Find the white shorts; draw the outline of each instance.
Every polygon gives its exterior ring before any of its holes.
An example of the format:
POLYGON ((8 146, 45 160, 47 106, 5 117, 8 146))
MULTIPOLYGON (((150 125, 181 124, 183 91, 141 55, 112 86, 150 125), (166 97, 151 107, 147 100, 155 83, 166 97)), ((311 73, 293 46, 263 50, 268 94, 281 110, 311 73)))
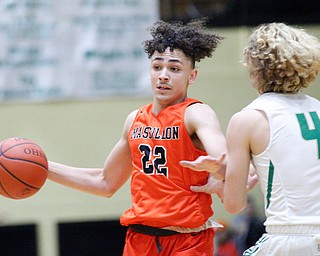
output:
POLYGON ((320 256, 320 226, 313 226, 277 226, 267 227, 267 233, 260 238, 255 245, 246 250, 243 254, 243 256, 320 256))

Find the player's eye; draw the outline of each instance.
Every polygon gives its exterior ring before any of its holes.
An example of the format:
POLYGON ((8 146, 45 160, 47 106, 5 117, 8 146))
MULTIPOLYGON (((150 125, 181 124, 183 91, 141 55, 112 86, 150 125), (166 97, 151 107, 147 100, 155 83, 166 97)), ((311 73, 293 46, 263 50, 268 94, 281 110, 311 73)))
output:
POLYGON ((170 69, 174 72, 176 72, 180 70, 178 67, 173 67, 170 69))
POLYGON ((151 67, 155 70, 161 70, 161 66, 159 65, 154 65, 151 67))

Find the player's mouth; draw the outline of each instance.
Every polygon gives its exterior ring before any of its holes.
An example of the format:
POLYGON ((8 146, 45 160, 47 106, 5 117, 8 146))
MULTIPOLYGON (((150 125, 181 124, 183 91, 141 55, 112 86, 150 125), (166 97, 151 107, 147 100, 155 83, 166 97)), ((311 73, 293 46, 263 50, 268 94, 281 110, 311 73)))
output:
POLYGON ((161 90, 170 90, 171 88, 171 86, 164 84, 158 84, 156 88, 156 89, 161 90))

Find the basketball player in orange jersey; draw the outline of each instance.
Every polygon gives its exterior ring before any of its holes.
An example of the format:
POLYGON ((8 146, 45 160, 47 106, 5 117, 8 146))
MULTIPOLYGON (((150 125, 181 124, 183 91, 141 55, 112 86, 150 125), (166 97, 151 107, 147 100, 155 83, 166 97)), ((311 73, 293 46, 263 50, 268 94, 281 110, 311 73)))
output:
POLYGON ((129 114, 124 124, 122 136, 107 157, 104 167, 100 169, 92 168, 77 168, 52 162, 49 163, 49 179, 69 187, 101 196, 110 197, 131 177, 131 185, 132 207, 123 213, 120 219, 121 224, 129 227, 127 232, 125 248, 123 252, 123 256, 151 256, 155 255, 170 256, 213 256, 213 240, 214 236, 213 223, 210 219, 213 215, 211 195, 204 193, 197 193, 190 190, 190 186, 197 186, 204 185, 218 179, 225 179, 223 159, 217 164, 216 173, 190 171, 178 164, 182 160, 193 160, 200 156, 209 154, 213 157, 217 157, 226 152, 226 141, 215 112, 207 105, 195 99, 188 98, 187 93, 189 86, 195 82, 198 74, 195 63, 206 57, 210 57, 223 37, 207 32, 202 21, 194 21, 184 25, 180 23, 167 23, 159 20, 150 29, 152 39, 144 41, 144 49, 150 60, 150 75, 153 94, 153 102, 129 114))

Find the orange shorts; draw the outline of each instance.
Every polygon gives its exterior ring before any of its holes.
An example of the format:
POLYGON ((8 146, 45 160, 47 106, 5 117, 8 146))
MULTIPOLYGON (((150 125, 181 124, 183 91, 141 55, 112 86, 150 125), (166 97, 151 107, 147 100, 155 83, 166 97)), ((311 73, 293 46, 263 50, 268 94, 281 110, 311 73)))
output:
POLYGON ((126 236, 126 241, 123 253, 123 256, 213 256, 214 252, 214 231, 212 228, 196 233, 178 234, 167 236, 155 236, 147 235, 135 232, 132 229, 128 228, 126 236))

